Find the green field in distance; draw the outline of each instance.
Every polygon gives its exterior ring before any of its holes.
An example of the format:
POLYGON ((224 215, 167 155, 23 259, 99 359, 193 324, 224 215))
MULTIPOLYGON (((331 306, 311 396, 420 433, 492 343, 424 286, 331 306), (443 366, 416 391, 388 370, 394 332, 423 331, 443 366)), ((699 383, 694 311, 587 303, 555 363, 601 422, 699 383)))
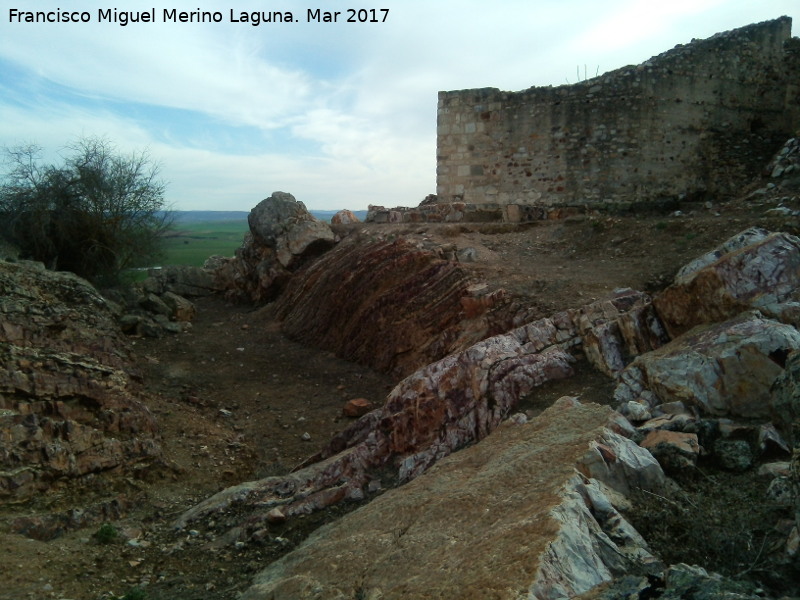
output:
POLYGON ((233 256, 235 251, 242 243, 245 234, 248 230, 248 224, 246 218, 239 221, 203 221, 188 223, 178 223, 165 237, 164 242, 165 256, 163 265, 179 265, 202 266, 206 259, 213 255, 233 256))

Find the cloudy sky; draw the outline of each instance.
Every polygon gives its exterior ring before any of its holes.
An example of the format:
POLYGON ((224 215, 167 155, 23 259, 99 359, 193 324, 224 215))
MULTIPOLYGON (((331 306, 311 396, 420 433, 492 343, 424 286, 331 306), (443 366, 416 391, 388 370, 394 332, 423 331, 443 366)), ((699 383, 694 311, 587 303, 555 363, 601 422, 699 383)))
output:
POLYGON ((437 91, 490 87, 516 91, 534 86, 559 85, 646 60, 683 42, 785 15, 795 18, 794 35, 800 34, 800 3, 795 0, 499 0, 322 0, 292 0, 215 2, 171 0, 0 0, 0 147, 37 143, 54 162, 64 147, 82 136, 105 136, 125 152, 146 149, 161 164, 170 204, 181 210, 247 210, 274 191, 288 191, 312 209, 362 209, 371 204, 415 206, 434 189, 437 91), (31 11, 87 11, 91 23, 12 23, 12 9, 31 11), (98 10, 145 11, 155 10, 156 22, 122 25, 98 21, 98 10), (291 11, 298 23, 231 23, 231 7, 238 20, 242 11, 291 11), (163 10, 220 11, 221 23, 164 23, 163 10), (349 8, 374 8, 381 23, 346 23, 349 8), (337 23, 307 22, 308 8, 342 12, 337 23))

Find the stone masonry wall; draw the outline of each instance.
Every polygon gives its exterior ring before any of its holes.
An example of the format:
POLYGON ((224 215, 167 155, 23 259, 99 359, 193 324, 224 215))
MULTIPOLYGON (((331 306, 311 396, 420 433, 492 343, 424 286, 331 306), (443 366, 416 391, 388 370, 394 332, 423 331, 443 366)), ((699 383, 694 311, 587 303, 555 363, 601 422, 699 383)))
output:
POLYGON ((494 88, 440 92, 438 107, 437 196, 442 203, 544 205, 581 204, 599 202, 635 202, 681 198, 700 199, 706 195, 718 198, 730 195, 752 180, 800 124, 800 60, 797 38, 791 38, 791 18, 783 17, 677 47, 638 66, 623 68, 574 85, 532 88, 518 93, 500 91, 494 88))

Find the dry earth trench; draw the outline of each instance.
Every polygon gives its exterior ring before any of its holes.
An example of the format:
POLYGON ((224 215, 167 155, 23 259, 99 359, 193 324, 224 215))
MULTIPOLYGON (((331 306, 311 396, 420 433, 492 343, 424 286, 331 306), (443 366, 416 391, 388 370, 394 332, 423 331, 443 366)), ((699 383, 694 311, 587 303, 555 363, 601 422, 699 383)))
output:
MULTIPOLYGON (((251 588, 258 573, 304 544, 313 532, 402 489, 401 475, 388 463, 374 467, 366 493, 288 518, 283 515, 252 525, 252 508, 234 503, 176 527, 183 515, 216 493, 245 482, 285 476, 316 454, 323 456, 330 440, 358 421, 342 412, 348 400, 364 399, 377 409, 410 371, 400 359, 382 371, 286 334, 283 315, 269 298, 255 304, 220 294, 193 299, 197 314, 184 331, 155 338, 135 335, 126 338, 134 357, 133 384, 158 424, 162 455, 138 469, 116 467, 74 479, 55 479, 46 491, 0 505, 0 599, 65 599, 230 600, 237 598, 416 597, 412 595, 375 595, 366 584, 352 586, 352 595, 329 596, 310 587, 301 592, 259 596, 251 588), (60 514, 66 523, 51 540, 19 533, 19 519, 37 519, 60 514)), ((470 249, 469 260, 459 262, 470 278, 491 290, 505 290, 504 302, 530 322, 611 298, 620 287, 656 294, 669 285, 682 266, 740 232, 754 226, 795 235, 800 231, 798 196, 759 198, 683 206, 680 214, 590 214, 527 224, 358 224, 339 227, 338 236, 359 242, 407 240, 422 247, 470 249)), ((689 563, 749 585, 740 597, 798 597, 797 568, 779 558, 786 532, 779 528, 793 517, 785 506, 766 500, 770 482, 752 469, 730 470, 701 455, 691 469, 667 472, 677 483, 668 489, 632 495, 625 516, 646 539, 653 554, 665 564, 689 563)), ((578 351, 572 377, 546 383, 526 392, 512 411, 532 422, 564 395, 616 409, 615 380, 597 369, 578 351)), ((617 598, 660 597, 641 586, 617 598)), ((403 341, 402 318, 382 331, 403 341)), ((386 512, 380 518, 390 532, 395 515, 386 512)), ((519 597, 498 592, 464 597, 519 597)), ((328 303, 350 308, 343 298, 330 297, 328 303)))

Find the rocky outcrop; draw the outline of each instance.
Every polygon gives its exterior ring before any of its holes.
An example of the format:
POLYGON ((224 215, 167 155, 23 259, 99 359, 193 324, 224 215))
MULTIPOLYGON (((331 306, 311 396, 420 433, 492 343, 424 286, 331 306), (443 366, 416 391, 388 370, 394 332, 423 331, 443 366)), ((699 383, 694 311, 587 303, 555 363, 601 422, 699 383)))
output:
POLYGON ((621 516, 618 509, 626 502, 619 492, 631 487, 658 489, 664 480, 659 467, 648 453, 604 425, 613 415, 611 409, 564 398, 529 424, 507 424, 483 441, 442 461, 433 469, 402 488, 385 493, 366 506, 317 531, 298 548, 261 572, 242 599, 290 598, 435 598, 442 599, 535 597, 543 600, 574 596, 629 570, 651 570, 656 562, 640 535, 621 516), (602 463, 606 479, 589 475, 590 466, 602 463))
POLYGON ((782 187, 786 187, 792 189, 800 189, 800 137, 793 137, 788 140, 765 168, 765 174, 769 176, 772 182, 779 182, 782 187))
POLYGON ((613 373, 625 363, 624 348, 651 348, 650 330, 643 336, 640 329, 619 324, 637 322, 642 313, 647 310, 646 295, 630 291, 611 299, 535 321, 505 334, 491 337, 418 370, 403 380, 389 395, 382 409, 366 416, 334 438, 326 448, 307 462, 325 459, 347 448, 365 443, 388 454, 399 467, 398 476, 401 481, 415 477, 444 456, 491 433, 514 409, 522 398, 541 384, 573 375, 574 354, 584 347, 584 339, 595 343, 588 346, 588 357, 600 368, 613 373), (628 342, 621 333, 624 329, 630 333, 628 342))
MULTIPOLYGON (((766 422, 780 412, 791 422, 794 401, 775 402, 770 390, 791 352, 800 349, 800 337, 793 325, 798 239, 751 229, 686 267, 653 305, 643 293, 619 289, 606 300, 519 325, 524 316, 503 294, 471 281, 455 259, 406 239, 349 237, 325 255, 295 271, 272 310, 292 337, 380 369, 407 376, 392 390, 383 406, 360 417, 292 473, 246 483, 224 490, 185 513, 175 524, 180 528, 211 529, 219 543, 258 541, 275 537, 274 525, 349 500, 364 500, 389 483, 405 483, 401 491, 386 493, 267 569, 245 597, 477 597, 489 590, 497 597, 573 597, 649 558, 637 534, 622 520, 606 487, 625 494, 632 486, 653 489, 663 480, 660 464, 671 472, 691 469, 710 456, 725 470, 747 470, 760 458, 788 452, 783 438, 766 422), (520 414, 505 425, 520 400, 543 383, 571 375, 578 352, 603 373, 619 380, 616 397, 622 411, 638 424, 639 432, 622 416, 606 409, 603 434, 576 441, 567 422, 559 422, 560 442, 549 436, 557 414, 588 410, 564 399, 529 426, 520 414), (517 458, 538 467, 540 457, 557 470, 567 467, 571 475, 552 487, 540 469, 526 476, 538 486, 530 498, 544 511, 535 518, 547 541, 524 558, 531 567, 522 580, 504 580, 510 551, 502 540, 513 537, 500 514, 492 522, 499 536, 481 522, 486 513, 494 515, 493 492, 482 491, 489 505, 476 501, 465 483, 522 501, 530 492, 517 480, 517 458), (504 447, 506 435, 529 427, 562 447, 551 456, 549 442, 532 435, 504 447), (405 544, 414 544, 414 564, 399 563, 405 544), (461 496, 484 511, 475 513, 456 508, 461 496), (742 426, 724 420, 730 416, 761 420, 742 426), (450 554, 464 539, 471 555, 450 554), (661 315, 677 338, 669 343, 661 315), (503 476, 493 480, 484 470, 495 470, 503 476), (641 447, 626 440, 622 433, 641 441, 641 447), (444 512, 454 513, 450 530, 444 512), (435 574, 428 580, 421 564, 435 574)), ((509 521, 524 531, 524 517, 511 511, 509 521)))
POLYGON ((794 236, 751 227, 680 269, 674 283, 654 299, 653 305, 665 325, 676 337, 665 346, 639 356, 619 374, 615 397, 620 412, 637 424, 645 437, 643 442, 670 473, 693 469, 701 458, 725 470, 740 472, 775 457, 787 458, 797 437, 796 420, 800 412, 795 398, 796 356, 800 348, 798 288, 800 281, 800 240, 794 236))
POLYGON ((333 246, 334 236, 329 226, 309 213, 302 202, 298 202, 290 193, 275 192, 252 209, 248 217, 249 227, 255 241, 275 251, 277 260, 283 267, 291 270, 309 256, 315 256, 333 246))
POLYGON ((404 239, 367 241, 349 237, 331 251, 297 274, 276 303, 276 315, 285 333, 298 341, 332 351, 344 358, 367 365, 377 370, 403 375, 493 334, 510 328, 514 310, 502 290, 491 291, 485 286, 478 286, 457 262, 441 259, 435 251, 421 248, 404 239))
MULTIPOLYGON (((503 289, 494 289, 473 279, 459 261, 470 259, 469 247, 459 254, 454 244, 438 244, 429 239, 369 233, 368 229, 348 235, 331 251, 315 256, 329 247, 332 237, 319 233, 327 226, 315 220, 289 194, 276 193, 252 210, 249 220, 251 231, 234 259, 214 261, 216 281, 231 296, 260 302, 276 300, 272 313, 281 321, 284 333, 297 341, 335 352, 338 356, 401 377, 453 353, 459 352, 488 337, 511 330, 530 319, 526 310, 515 303, 503 289)), ((617 373, 633 356, 663 343, 667 337, 646 296, 630 290, 618 290, 606 304, 599 303, 593 306, 594 315, 582 309, 564 317, 569 323, 563 335, 574 340, 597 367, 609 374, 617 373)))
POLYGON ((334 235, 329 226, 309 213, 303 203, 298 201, 290 194, 282 192, 274 192, 271 196, 258 204, 247 217, 250 231, 233 259, 219 261, 214 272, 216 286, 225 291, 229 297, 257 303, 262 303, 275 299, 291 278, 291 274, 312 258, 318 257, 334 245, 334 235))
POLYGON ((741 233, 705 255, 685 266, 677 275, 674 283, 654 298, 654 307, 672 337, 676 337, 697 325, 727 320, 746 310, 757 309, 766 315, 787 323, 800 324, 800 305, 797 292, 800 281, 800 239, 787 233, 771 233, 761 229, 753 228, 741 233))
MULTIPOLYGON (((181 525, 226 510, 232 505, 252 512, 247 530, 240 533, 245 540, 254 535, 263 525, 271 508, 279 506, 283 519, 316 511, 343 500, 363 498, 376 478, 389 473, 393 480, 407 481, 420 475, 445 456, 488 436, 510 415, 522 397, 544 383, 572 375, 573 353, 578 352, 584 340, 596 340, 591 356, 605 369, 612 371, 624 365, 626 349, 644 348, 654 340, 652 330, 639 331, 633 324, 647 322, 643 316, 649 308, 646 295, 628 290, 619 292, 615 298, 530 323, 505 334, 491 337, 420 369, 399 383, 389 395, 383 407, 365 415, 334 437, 324 449, 308 459, 292 474, 243 484, 223 491, 189 511, 181 520, 181 525)), ((631 426, 623 419, 617 426, 620 432, 631 426)))
POLYGON ((160 455, 159 435, 154 417, 132 392, 128 372, 130 358, 110 306, 89 283, 71 274, 48 271, 36 263, 0 263, 0 443, 0 498, 24 499, 45 489, 58 479, 78 477, 121 467, 129 468, 160 455))
MULTIPOLYGON (((281 320, 283 331, 296 340, 335 352, 339 356, 390 373, 405 375, 452 353, 462 351, 487 337, 509 331, 524 322, 525 312, 501 289, 492 290, 486 285, 474 281, 458 261, 442 258, 445 250, 417 245, 406 239, 378 239, 371 241, 349 238, 297 274, 276 303, 276 317, 281 320)), ((609 374, 623 368, 631 357, 658 346, 667 338, 653 312, 647 295, 625 289, 616 291, 609 300, 556 315, 550 319, 562 329, 560 341, 571 339, 574 345, 580 345, 596 366, 609 374)))
MULTIPOLYGON (((725 416, 769 419, 774 412, 770 400, 770 390, 773 383, 782 372, 785 359, 789 352, 800 349, 800 333, 793 327, 750 313, 746 313, 730 321, 698 328, 676 339, 657 350, 639 356, 621 373, 620 383, 615 392, 615 398, 618 403, 637 402, 643 404, 653 413, 661 404, 680 402, 704 416, 725 416)), ((624 412, 632 410, 626 406, 624 412)))

